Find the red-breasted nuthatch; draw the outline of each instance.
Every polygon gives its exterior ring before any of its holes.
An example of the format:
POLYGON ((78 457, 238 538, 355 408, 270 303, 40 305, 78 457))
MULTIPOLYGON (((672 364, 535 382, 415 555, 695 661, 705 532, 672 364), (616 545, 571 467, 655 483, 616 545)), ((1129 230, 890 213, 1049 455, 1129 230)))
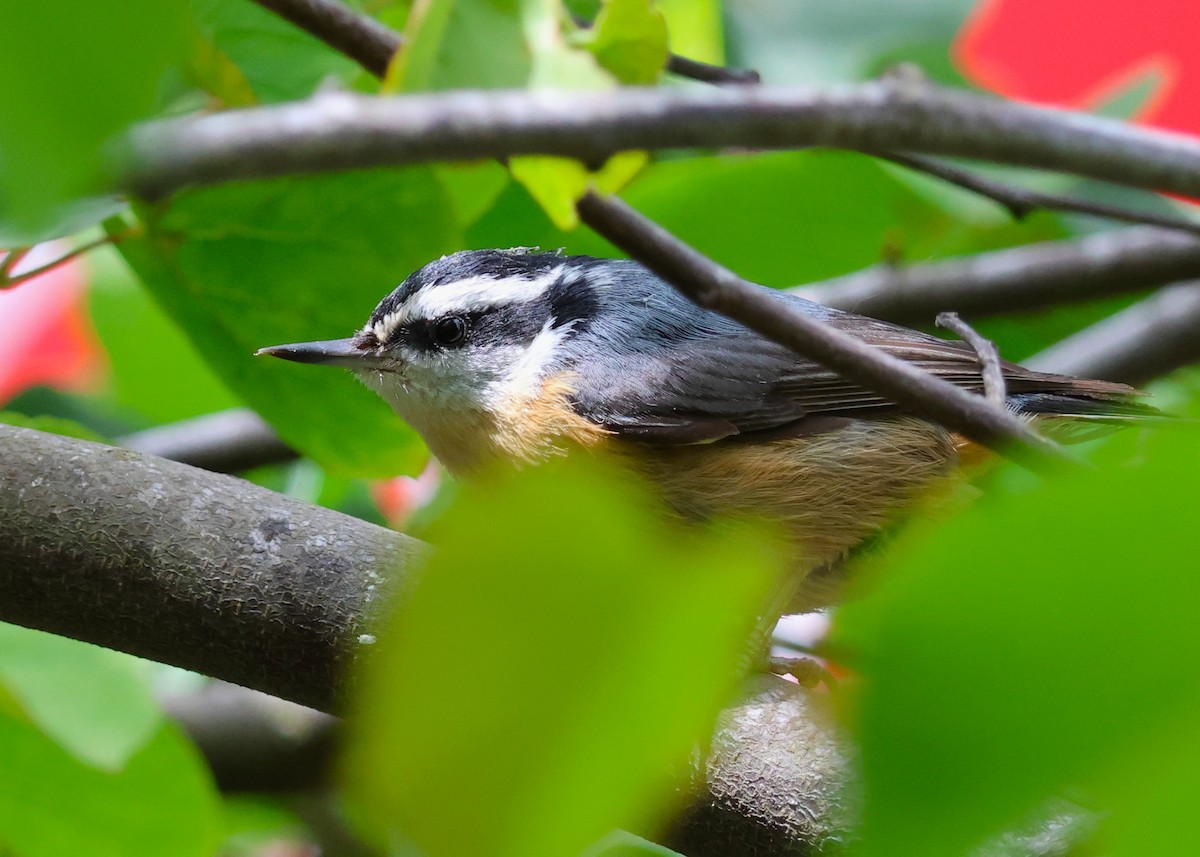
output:
MULTIPOLYGON (((516 250, 462 251, 425 265, 382 300, 360 332, 347 339, 276 346, 258 352, 290 360, 349 368, 422 435, 434 455, 455 475, 468 475, 496 460, 534 461, 575 447, 606 448, 650 478, 671 508, 692 519, 724 514, 763 516, 782 522, 795 542, 801 572, 827 567, 954 468, 961 441, 936 424, 903 414, 892 402, 716 313, 700 308, 636 262, 516 250)), ((856 336, 959 386, 981 389, 980 361, 971 347, 769 290, 774 299, 856 336)), ((1120 421, 1152 410, 1129 399, 1135 391, 1123 385, 1042 373, 1004 363, 1009 407, 1022 414, 1120 421)), ((828 597, 814 584, 804 589, 796 607, 811 607, 828 597)))

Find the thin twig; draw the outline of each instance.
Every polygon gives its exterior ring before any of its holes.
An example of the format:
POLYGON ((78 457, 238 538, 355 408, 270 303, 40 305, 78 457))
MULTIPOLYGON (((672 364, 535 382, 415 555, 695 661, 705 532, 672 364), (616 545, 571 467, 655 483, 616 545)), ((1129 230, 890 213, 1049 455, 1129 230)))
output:
POLYGON ((980 360, 982 381, 986 398, 997 406, 1003 407, 1007 399, 1007 391, 999 353, 994 343, 980 335, 955 312, 942 312, 937 315, 935 322, 938 327, 952 331, 971 346, 980 360))
POLYGON ((32 246, 15 247, 8 250, 2 262, 0 262, 0 287, 9 280, 12 269, 24 259, 32 250, 32 246))
POLYGON ((994 180, 969 170, 934 159, 891 152, 869 152, 874 156, 947 182, 992 200, 1007 209, 1014 219, 1021 220, 1036 210, 1068 212, 1123 222, 1155 226, 1181 231, 1200 236, 1200 223, 1183 218, 1091 201, 1068 195, 1041 192, 994 180))
POLYGON ((1147 227, 1108 232, 1077 239, 1041 243, 924 264, 908 266, 878 265, 849 275, 794 288, 795 293, 832 307, 905 324, 921 324, 941 311, 952 310, 977 318, 1004 313, 1018 312, 1156 288, 1173 282, 1200 277, 1200 241, 1176 232, 1147 227))
POLYGON ((590 227, 655 272, 696 303, 734 319, 765 336, 885 396, 914 413, 934 421, 1029 466, 1042 468, 1071 460, 1061 448, 1040 436, 1013 414, 850 335, 834 329, 775 300, 769 289, 751 284, 696 251, 619 200, 589 192, 576 204, 581 217, 590 227))
POLYGON ((674 54, 669 54, 665 68, 667 72, 698 81, 718 85, 732 84, 737 85, 748 85, 761 83, 761 77, 757 71, 734 69, 690 59, 674 54))
POLYGON ((105 236, 72 249, 56 259, 31 270, 22 272, 16 275, 10 275, 11 266, 7 264, 7 257, 4 265, 0 270, 0 289, 7 289, 28 281, 57 268, 86 253, 99 247, 114 243, 122 237, 105 236))

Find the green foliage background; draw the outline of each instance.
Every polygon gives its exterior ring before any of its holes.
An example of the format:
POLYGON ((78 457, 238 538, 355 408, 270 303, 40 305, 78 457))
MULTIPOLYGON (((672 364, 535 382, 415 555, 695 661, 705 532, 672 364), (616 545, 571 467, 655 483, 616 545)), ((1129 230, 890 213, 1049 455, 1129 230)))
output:
MULTIPOLYGON (((6 407, 26 418, 66 418, 103 437, 245 403, 263 415, 307 460, 250 474, 264 484, 371 517, 362 478, 417 472, 426 457, 419 439, 366 390, 340 374, 252 358, 264 344, 348 335, 399 280, 431 258, 464 247, 539 246, 607 256, 614 248, 570 221, 570 198, 590 178, 580 165, 549 158, 520 158, 511 172, 496 164, 453 164, 246 183, 189 191, 153 208, 98 198, 103 141, 136 118, 304 98, 321 84, 380 91, 355 65, 246 0, 131 0, 118 4, 12 2, 0 6, 6 115, 0 126, 0 232, 11 247, 57 234, 133 236, 91 259, 90 316, 112 364, 105 389, 85 396, 34 389, 6 407)), ((1195 650, 1197 433, 1186 428, 1116 437, 1094 448, 1095 472, 1048 486, 1002 467, 984 478, 986 499, 948 519, 917 525, 864 569, 863 598, 840 614, 831 649, 858 676, 838 699, 861 750, 865 801, 861 836, 848 847, 866 854, 963 854, 1063 793, 1107 814, 1096 847, 1111 854, 1181 854, 1194 843, 1190 810, 1199 795, 1195 650)), ((554 469, 461 494, 430 535, 441 549, 367 677, 335 801, 382 853, 434 855, 664 853, 615 827, 655 831, 671 806, 670 778, 728 698, 774 568, 769 538, 739 530, 693 545, 656 529, 642 499, 596 473, 554 469)), ((220 797, 195 750, 164 717, 154 691, 180 679, 159 666, 15 627, 0 626, 0 846, 19 856, 254 853, 258 839, 307 835, 283 805, 220 797)), ((948 43, 971 4, 964 0, 896 6, 883 0, 814 4, 617 0, 569 5, 598 24, 590 33, 567 24, 553 0, 422 0, 413 6, 373 1, 369 11, 405 33, 409 46, 381 86, 388 93, 466 87, 688 85, 659 75, 665 51, 759 68, 775 83, 862 79, 899 60, 919 61, 939 81, 962 86, 948 61, 948 43)), ((1078 234, 1095 225, 1044 214, 1015 225, 993 205, 854 153, 810 152, 629 156, 602 176, 637 208, 743 276, 778 287, 818 280, 888 259, 921 261, 1078 234)), ((1121 298, 984 324, 1007 357, 1022 358, 1128 302, 1121 298)), ((1196 376, 1184 372, 1157 387, 1164 406, 1196 415, 1196 376)))

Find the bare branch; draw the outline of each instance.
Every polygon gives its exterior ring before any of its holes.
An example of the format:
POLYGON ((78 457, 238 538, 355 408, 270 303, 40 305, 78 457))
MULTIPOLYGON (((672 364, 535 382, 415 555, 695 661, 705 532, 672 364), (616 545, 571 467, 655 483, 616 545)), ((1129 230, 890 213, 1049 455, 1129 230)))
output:
POLYGON ((798 311, 782 306, 766 288, 751 284, 701 254, 615 198, 588 193, 577 204, 582 220, 617 246, 650 268, 699 305, 717 311, 885 396, 918 415, 926 417, 1029 466, 1044 467, 1072 460, 1056 445, 1041 437, 1015 415, 854 337, 834 329, 798 311))
POLYGON ((675 54, 669 54, 665 68, 667 72, 701 82, 719 85, 733 84, 737 85, 756 84, 762 82, 758 71, 734 69, 682 57, 675 54))
POLYGON ((0 619, 76 638, 213 675, 328 711, 340 697, 347 668, 359 649, 358 636, 369 623, 372 600, 387 593, 385 572, 396 586, 419 553, 419 543, 381 527, 291 499, 241 480, 114 448, 0 424, 0 619))
POLYGON ((1036 210, 1067 212, 1135 224, 1150 225, 1185 232, 1200 237, 1200 224, 1183 218, 1095 202, 1068 195, 1041 192, 998 181, 948 163, 929 158, 891 153, 867 153, 913 170, 924 173, 990 199, 1007 209, 1015 219, 1020 220, 1036 210))
POLYGON ((952 331, 971 346, 981 362, 981 376, 986 398, 998 407, 1004 407, 1007 399, 1006 384, 998 351, 995 345, 976 331, 954 312, 944 312, 937 315, 935 322, 937 326, 952 331))
POLYGON ((330 0, 254 0, 260 5, 292 23, 356 62, 374 76, 381 78, 385 75, 391 59, 402 44, 401 36, 371 17, 364 15, 341 3, 330 0))
POLYGON ((883 265, 793 290, 802 296, 833 307, 906 324, 921 324, 941 311, 955 311, 977 317, 1041 308, 1122 293, 1146 290, 1180 280, 1200 277, 1200 241, 1172 232, 1147 227, 1099 234, 1080 239, 1043 243, 928 264, 900 267, 883 265))
POLYGON ((1189 363, 1200 362, 1200 281, 1170 287, 1060 342, 1025 362, 1032 367, 1045 371, 1099 378, 1139 385, 1189 363))
POLYGON ((237 408, 153 428, 118 439, 118 443, 125 448, 220 473, 235 473, 262 465, 288 461, 297 457, 295 450, 288 446, 262 418, 249 409, 237 408))
POLYGON ((745 87, 627 89, 605 92, 456 92, 395 98, 364 97, 348 93, 322 93, 307 101, 156 122, 134 128, 118 150, 118 186, 147 198, 158 198, 192 184, 380 166, 539 154, 563 155, 594 163, 623 150, 735 146, 782 148, 821 146, 873 150, 894 148, 968 157, 1067 172, 1139 187, 1200 196, 1200 141, 1090 116, 1006 102, 958 91, 877 82, 818 91, 803 88, 745 87))
MULTIPOLYGON (((375 603, 404 584, 406 569, 423 549, 416 541, 351 517, 295 501, 237 479, 97 444, 0 424, 0 618, 192 669, 327 711, 344 696, 346 671, 360 648, 359 635, 373 628, 375 603)), ((782 853, 807 853, 843 828, 842 787, 847 779, 845 756, 819 698, 773 677, 760 675, 721 720, 712 754, 696 777, 697 801, 677 830, 680 837, 706 835, 737 846, 727 851, 698 848, 696 854, 760 853, 767 844, 787 848, 782 853)), ((287 758, 294 785, 318 775, 327 719, 305 715, 313 744, 265 737, 262 723, 230 723, 230 718, 261 720, 263 703, 234 692, 211 705, 174 700, 169 706, 212 755, 223 778, 249 785, 282 784, 268 772, 247 770, 247 761, 287 758), (319 757, 302 758, 305 747, 319 757)))

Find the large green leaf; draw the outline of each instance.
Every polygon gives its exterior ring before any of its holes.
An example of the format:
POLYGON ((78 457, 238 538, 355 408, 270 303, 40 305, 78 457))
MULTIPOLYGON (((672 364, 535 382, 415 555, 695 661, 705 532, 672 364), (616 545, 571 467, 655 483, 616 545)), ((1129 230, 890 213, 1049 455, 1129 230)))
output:
MULTIPOLYGON (((897 180, 872 159, 857 155, 822 150, 733 157, 703 157, 654 163, 622 195, 632 205, 725 265, 750 279, 781 287, 839 274, 880 261, 893 247, 917 260, 934 253, 946 230, 960 228, 952 217, 897 180)), ((611 245, 589 232, 562 233, 547 226, 538 209, 516 188, 508 188, 492 211, 471 228, 467 237, 472 246, 510 246, 536 244, 604 256, 618 255, 611 245)))
POLYGON ((161 722, 161 711, 152 696, 140 665, 127 655, 50 634, 0 623, 0 681, 34 724, 77 759, 109 771, 120 771, 131 755, 149 740, 161 722))
POLYGON ((520 15, 521 0, 416 0, 406 25, 404 46, 393 62, 384 88, 389 91, 422 91, 469 88, 518 88, 526 85, 532 66, 520 15))
POLYGON ((255 349, 285 342, 346 337, 362 325, 377 302, 414 269, 461 244, 453 213, 444 189, 426 168, 229 185, 182 194, 164 210, 146 211, 146 236, 123 242, 119 249, 159 302, 229 388, 268 419, 287 441, 335 470, 380 476, 413 469, 420 457, 420 444, 380 400, 344 372, 253 357, 255 349))
POLYGON ((236 406, 239 402, 218 379, 180 329, 163 311, 115 256, 111 264, 92 265, 92 279, 87 298, 90 319, 108 357, 112 390, 118 403, 155 422, 174 421, 236 406))
POLYGON ((189 0, 193 15, 200 32, 213 47, 236 64, 256 97, 266 103, 307 97, 328 77, 349 81, 361 72, 356 64, 294 25, 254 3, 243 0, 189 0))
POLYGON ((711 530, 669 528, 658 520, 662 513, 631 487, 574 460, 466 489, 433 534, 434 557, 379 638, 379 648, 356 704, 356 730, 344 780, 377 825, 398 831, 429 855, 575 855, 617 826, 643 830, 671 803, 671 770, 681 774, 689 753, 704 739, 747 657, 746 645, 774 582, 778 554, 761 533, 721 526, 711 530))
POLYGON ((3 775, 0 779, 0 840, 23 857, 62 857, 67 854, 100 857, 209 857, 218 841, 217 798, 201 758, 175 727, 164 723, 119 773, 105 773, 81 762, 29 724, 0 713, 0 757, 3 761, 3 775))
POLYGON ((659 78, 667 61, 667 24, 662 12, 649 0, 607 0, 583 44, 597 57, 601 65, 624 84, 652 84, 659 78))
POLYGON ((47 3, 40 0, 7 0, 0 4, 0 32, 4 32, 4 48, 0 52, 0 80, 4 80, 4 120, 0 124, 0 200, 5 216, 24 226, 46 226, 57 204, 85 191, 100 163, 99 146, 127 123, 150 113, 162 72, 185 51, 185 14, 182 0, 123 0, 119 3, 98 3, 82 0, 47 3))
POLYGON ((1200 602, 1194 493, 1200 470, 1195 429, 1179 429, 1146 436, 1113 439, 1095 471, 1032 487, 1023 479, 994 495, 938 532, 913 535, 894 552, 884 581, 866 600, 843 609, 837 627, 835 649, 863 674, 853 721, 860 736, 866 795, 864 833, 867 855, 956 855, 1068 785, 1097 772, 1109 759, 1154 749, 1154 735, 1200 703, 1200 672, 1185 663, 1200 648, 1200 627, 1188 606, 1200 602))

